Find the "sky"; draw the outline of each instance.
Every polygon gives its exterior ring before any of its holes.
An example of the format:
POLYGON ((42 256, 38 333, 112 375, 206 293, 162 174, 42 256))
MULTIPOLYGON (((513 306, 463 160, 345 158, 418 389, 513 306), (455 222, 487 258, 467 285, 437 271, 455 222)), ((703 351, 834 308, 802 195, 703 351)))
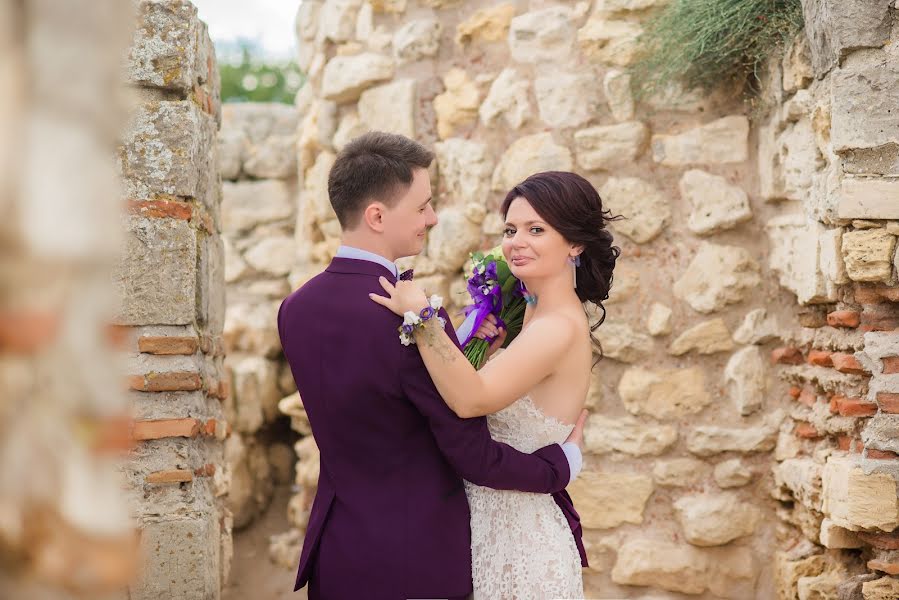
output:
POLYGON ((199 16, 208 25, 211 38, 217 46, 235 42, 239 38, 246 38, 259 44, 265 58, 281 59, 292 58, 295 46, 294 20, 301 0, 255 0, 251 3, 244 0, 191 0, 198 10, 199 16))

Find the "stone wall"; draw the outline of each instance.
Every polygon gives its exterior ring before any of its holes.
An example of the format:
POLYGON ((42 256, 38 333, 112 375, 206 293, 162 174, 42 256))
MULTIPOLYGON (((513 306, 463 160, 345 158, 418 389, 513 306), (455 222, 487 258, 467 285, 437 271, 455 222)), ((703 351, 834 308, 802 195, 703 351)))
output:
MULTIPOLYGON (((368 129, 384 129, 412 136, 437 150, 432 177, 439 224, 431 231, 425 255, 409 261, 427 287, 448 299, 452 315, 466 300, 462 267, 469 251, 497 244, 503 224, 497 209, 507 189, 534 172, 553 169, 576 170, 596 184, 607 207, 627 218, 612 225, 621 250, 605 324, 597 331, 605 352, 589 396, 585 471, 570 489, 582 517, 591 565, 584 577, 590 597, 691 597, 772 598, 775 592, 771 551, 777 545, 772 452, 780 435, 790 435, 788 384, 775 379, 767 355, 790 330, 796 300, 767 268, 769 249, 765 226, 782 208, 759 195, 754 134, 737 93, 687 94, 674 89, 644 102, 635 101, 625 69, 633 61, 634 39, 659 0, 600 0, 596 2, 515 2, 307 0, 300 5, 297 22, 301 66, 310 76, 297 101, 303 117, 299 143, 298 263, 290 276, 295 286, 323 268, 336 248, 339 229, 326 195, 326 176, 337 152, 350 138, 368 129)), ((298 480, 317 474, 313 448, 297 464, 298 480)))
POLYGON ((795 294, 798 304, 787 326, 791 332, 771 355, 779 379, 790 385, 791 408, 776 449, 772 495, 780 502, 776 567, 779 598, 885 599, 899 597, 899 580, 884 575, 899 575, 899 501, 896 488, 899 475, 899 258, 896 252, 899 218, 897 150, 899 141, 899 83, 896 10, 890 1, 803 0, 806 28, 781 63, 772 65, 766 91, 767 101, 773 108, 760 130, 758 151, 760 196, 781 212, 765 225, 772 248, 767 265, 776 273, 782 286, 795 294))
POLYGON ((222 404, 229 396, 223 364, 224 254, 221 232, 221 189, 215 140, 221 117, 218 70, 206 25, 197 18, 196 8, 187 0, 143 1, 135 3, 137 24, 127 59, 127 77, 135 103, 117 155, 127 207, 120 226, 125 231, 125 249, 112 281, 121 300, 118 316, 134 421, 132 429, 135 446, 125 469, 135 517, 140 531, 141 571, 129 590, 130 599, 167 598, 218 599, 230 565, 232 516, 224 503, 231 474, 224 467, 224 443, 231 430, 222 404))
POLYGON ((71 3, 31 0, 0 1, 0 209, 0 456, 0 598, 116 599, 137 568, 136 540, 117 468, 129 444, 127 409, 114 349, 118 333, 108 327, 116 306, 107 284, 121 239, 118 222, 120 200, 112 157, 126 113, 119 82, 120 61, 131 33, 131 6, 117 0, 71 3))
POLYGON ((218 147, 223 183, 222 219, 227 293, 224 338, 228 354, 226 364, 232 392, 225 406, 226 416, 236 432, 225 444, 225 456, 231 476, 230 507, 234 515, 234 528, 242 528, 269 505, 274 485, 291 483, 295 456, 290 444, 293 440, 286 417, 278 410, 280 400, 296 391, 292 376, 280 351, 276 320, 279 304, 291 291, 287 275, 295 263, 296 245, 294 239, 296 204, 296 148, 298 117, 295 107, 288 104, 225 104, 218 147))

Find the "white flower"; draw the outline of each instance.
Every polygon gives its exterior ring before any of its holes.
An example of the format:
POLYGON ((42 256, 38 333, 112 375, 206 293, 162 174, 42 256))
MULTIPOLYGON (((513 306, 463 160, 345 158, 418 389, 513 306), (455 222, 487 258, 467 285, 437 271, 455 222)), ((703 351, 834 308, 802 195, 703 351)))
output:
POLYGON ((404 314, 404 320, 403 325, 414 325, 421 322, 421 319, 419 315, 412 311, 406 311, 404 314))
POLYGON ((435 294, 430 297, 429 302, 430 306, 436 310, 434 311, 439 310, 442 306, 443 298, 440 296, 435 294))
POLYGON ((441 326, 441 328, 445 328, 446 326, 446 320, 442 317, 438 316, 437 319, 441 326))

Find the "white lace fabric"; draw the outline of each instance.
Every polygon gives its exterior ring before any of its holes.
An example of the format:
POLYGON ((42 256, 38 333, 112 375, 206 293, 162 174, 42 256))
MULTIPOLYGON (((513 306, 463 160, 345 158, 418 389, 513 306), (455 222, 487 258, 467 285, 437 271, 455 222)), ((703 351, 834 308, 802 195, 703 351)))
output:
MULTIPOLYGON (((571 599, 584 597, 580 556, 566 518, 550 495, 486 488, 464 481, 471 512, 472 568, 475 600, 518 600, 571 599)), ((549 444, 564 442, 573 427, 543 413, 526 395, 504 409, 487 417, 488 425, 492 438, 529 454, 549 444)))

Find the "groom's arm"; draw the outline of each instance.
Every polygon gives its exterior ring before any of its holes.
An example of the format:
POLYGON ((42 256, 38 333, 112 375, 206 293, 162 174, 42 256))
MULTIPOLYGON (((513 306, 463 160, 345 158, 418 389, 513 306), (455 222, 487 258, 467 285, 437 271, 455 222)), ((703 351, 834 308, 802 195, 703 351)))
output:
MULTIPOLYGON (((419 354, 414 348, 404 349, 404 367, 400 375, 404 392, 426 419, 441 451, 460 476, 477 485, 499 489, 509 489, 540 493, 553 493, 564 489, 570 481, 572 468, 570 461, 575 463, 574 469, 579 471, 580 453, 576 446, 566 449, 573 454, 571 460, 560 445, 555 444, 542 448, 531 454, 522 453, 507 445, 493 440, 490 436, 485 417, 461 420, 446 405, 433 383, 419 354)), ((447 326, 451 339, 456 340, 448 321, 447 326)))

